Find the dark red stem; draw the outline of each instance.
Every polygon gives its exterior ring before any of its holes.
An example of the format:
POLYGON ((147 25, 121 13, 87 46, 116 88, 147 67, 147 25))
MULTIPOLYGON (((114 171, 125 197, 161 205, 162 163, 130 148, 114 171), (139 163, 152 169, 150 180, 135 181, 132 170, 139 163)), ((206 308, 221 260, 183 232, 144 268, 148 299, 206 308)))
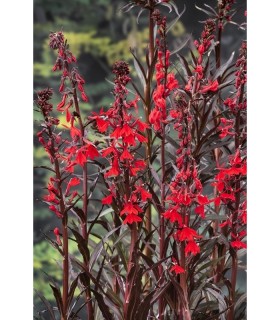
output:
MULTIPOLYGON (((87 219, 88 215, 88 180, 87 163, 85 163, 83 167, 83 212, 84 216, 81 222, 82 235, 87 245, 88 245, 87 219)), ((81 134, 80 143, 82 147, 85 143, 83 139, 84 137, 84 127, 80 111, 76 88, 74 83, 72 87, 73 91, 73 94, 75 110, 77 114, 81 134)), ((90 278, 86 275, 86 283, 87 287, 85 291, 86 298, 87 304, 86 303, 87 313, 87 320, 93 320, 93 315, 94 313, 91 298, 90 282, 90 278)), ((86 272, 90 272, 89 267, 89 261, 84 256, 84 260, 83 264, 86 272)))

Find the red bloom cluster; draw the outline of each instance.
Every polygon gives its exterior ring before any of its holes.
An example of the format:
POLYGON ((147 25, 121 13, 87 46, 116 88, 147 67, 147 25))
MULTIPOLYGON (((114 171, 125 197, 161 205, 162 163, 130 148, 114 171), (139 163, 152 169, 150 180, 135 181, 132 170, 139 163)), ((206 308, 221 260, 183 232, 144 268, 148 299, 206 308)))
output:
POLYGON ((63 92, 61 101, 57 106, 57 111, 66 113, 66 120, 70 125, 63 125, 64 127, 69 128, 72 141, 64 141, 67 146, 64 151, 66 153, 60 158, 66 163, 65 170, 69 172, 74 172, 74 167, 77 165, 84 166, 88 159, 92 160, 99 155, 99 154, 94 144, 83 137, 82 136, 81 128, 76 128, 75 123, 80 116, 77 112, 77 108, 71 113, 70 111, 71 107, 75 105, 75 100, 74 91, 77 87, 81 94, 81 96, 84 101, 89 101, 84 91, 84 87, 85 82, 75 67, 71 67, 72 62, 76 62, 76 58, 72 54, 67 45, 62 32, 50 33, 50 40, 49 44, 52 49, 58 50, 58 56, 53 70, 61 70, 62 72, 61 82, 59 91, 63 92), (71 89, 64 90, 64 86, 67 79, 68 79, 71 85, 71 89), (77 143, 83 139, 81 143, 77 143))
MULTIPOLYGON (((52 95, 52 90, 46 89, 37 93, 38 95, 37 103, 42 113, 45 117, 45 121, 42 125, 43 129, 37 133, 38 140, 43 146, 50 159, 50 162, 56 166, 58 171, 60 166, 64 161, 66 157, 60 146, 64 144, 69 144, 69 141, 62 139, 60 133, 55 133, 56 127, 59 123, 58 119, 49 116, 49 113, 53 106, 48 101, 52 95)), ((49 209, 55 213, 58 218, 62 218, 64 214, 61 210, 60 202, 63 201, 67 205, 71 205, 74 200, 78 195, 77 191, 71 191, 72 187, 76 186, 81 182, 77 177, 71 178, 67 183, 67 179, 60 180, 51 176, 47 187, 48 193, 43 199, 49 205, 49 209), (63 186, 65 186, 65 190, 63 193, 63 186)), ((67 171, 67 164, 64 170, 67 171)), ((75 149, 75 146, 71 147, 75 149)))
POLYGON ((48 88, 38 92, 36 101, 39 108, 45 119, 48 117, 53 109, 53 105, 49 103, 49 101, 52 97, 53 93, 53 90, 48 88))
POLYGON ((215 36, 214 34, 216 27, 215 21, 212 19, 207 19, 205 23, 204 28, 201 34, 201 37, 199 41, 195 40, 194 43, 198 51, 199 55, 198 61, 198 65, 202 64, 203 56, 206 53, 209 48, 211 44, 211 42, 214 38, 215 36))
POLYGON ((43 129, 37 133, 38 140, 43 146, 50 159, 50 163, 54 163, 54 160, 57 155, 54 153, 59 150, 56 145, 60 144, 62 139, 60 135, 53 132, 53 127, 59 124, 59 120, 56 118, 50 116, 50 112, 52 111, 53 105, 49 103, 53 93, 52 89, 45 89, 37 93, 37 98, 36 102, 40 110, 43 115, 45 120, 43 126, 42 124, 43 129))
POLYGON ((62 100, 57 106, 57 110, 60 112, 66 112, 66 120, 68 123, 71 122, 71 127, 73 126, 74 116, 70 114, 69 108, 74 105, 73 90, 77 87, 81 94, 82 101, 88 102, 88 98, 84 90, 85 81, 79 73, 75 67, 71 67, 71 64, 76 62, 76 58, 69 49, 68 45, 67 45, 62 32, 57 32, 55 33, 51 33, 49 37, 50 38, 49 45, 52 49, 57 50, 58 54, 53 70, 54 71, 58 70, 62 71, 61 81, 59 89, 59 92, 63 93, 62 100), (69 81, 71 85, 71 89, 66 89, 65 86, 66 80, 70 80, 69 81))
POLYGON ((62 70, 62 80, 60 88, 61 93, 63 90, 62 100, 57 107, 58 112, 66 112, 66 121, 70 123, 70 132, 71 140, 62 137, 62 133, 56 133, 56 127, 59 123, 58 119, 50 117, 50 113, 52 110, 52 106, 48 101, 52 95, 52 89, 47 89, 39 92, 38 95, 37 103, 45 119, 42 130, 37 133, 40 143, 42 144, 50 158, 51 163, 54 164, 56 177, 51 177, 47 186, 48 194, 44 196, 44 201, 49 204, 49 209, 55 213, 58 218, 63 218, 64 214, 69 210, 67 207, 73 205, 79 195, 75 187, 80 184, 80 178, 74 177, 66 180, 66 174, 73 173, 76 165, 84 166, 88 159, 93 159, 99 155, 97 150, 93 143, 92 143, 83 136, 81 124, 79 129, 73 124, 80 116, 77 112, 77 108, 70 114, 70 107, 75 104, 78 95, 74 94, 77 85, 83 95, 84 91, 82 86, 84 81, 75 68, 70 68, 71 63, 76 62, 75 58, 69 50, 62 32, 50 33, 50 47, 58 51, 58 56, 53 70, 62 70), (67 77, 73 87, 64 91, 64 83, 67 77))
POLYGON ((173 257, 172 256, 172 261, 173 265, 170 269, 170 272, 173 272, 174 270, 175 274, 178 274, 185 273, 185 269, 179 265, 178 264, 177 260, 173 257))
POLYGON ((215 92, 218 90, 219 84, 217 80, 204 79, 204 74, 203 57, 211 45, 211 42, 214 38, 214 34, 216 26, 215 25, 215 21, 209 18, 205 23, 204 28, 202 32, 201 37, 199 41, 195 40, 194 43, 198 51, 199 55, 197 59, 196 64, 194 67, 194 76, 190 76, 186 85, 185 86, 185 90, 188 92, 198 92, 202 94, 206 94, 210 92, 215 92))
POLYGON ((222 132, 219 135, 222 139, 229 136, 235 136, 234 126, 234 122, 235 121, 224 118, 220 118, 220 126, 217 128, 222 132))
POLYGON ((174 73, 168 73, 168 68, 170 65, 170 51, 166 47, 165 39, 166 29, 166 17, 161 18, 161 16, 158 10, 155 10, 153 17, 155 22, 158 26, 158 31, 161 40, 156 42, 159 48, 158 52, 157 61, 155 66, 156 70, 156 82, 157 84, 153 94, 153 96, 155 107, 151 112, 149 118, 150 123, 153 125, 154 130, 159 131, 163 130, 162 125, 166 124, 167 115, 166 106, 166 101, 172 90, 178 88, 178 82, 175 78, 174 73))
MULTIPOLYGON (((247 80, 247 42, 245 41, 241 44, 240 53, 238 59, 236 63, 236 66, 238 69, 235 74, 236 78, 235 86, 237 90, 237 94, 236 95, 237 101, 238 101, 241 95, 241 91, 243 86, 246 84, 247 80)), ((238 108, 241 109, 245 109, 246 107, 246 101, 242 103, 244 104, 238 104, 238 108)))
POLYGON ((244 87, 247 82, 247 42, 244 41, 241 46, 239 55, 238 59, 236 63, 237 70, 235 73, 236 78, 235 79, 235 84, 236 92, 233 98, 228 98, 224 101, 224 105, 225 105, 229 108, 231 112, 236 113, 240 110, 246 110, 247 106, 247 100, 240 101, 240 98, 243 93, 244 87))
POLYGON ((246 177, 246 158, 241 159, 239 148, 236 152, 230 159, 228 168, 219 168, 219 173, 215 176, 215 182, 211 184, 217 188, 218 192, 217 197, 213 200, 218 207, 222 203, 226 205, 230 208, 234 208, 233 213, 229 216, 227 220, 223 222, 220 226, 223 227, 227 226, 232 229, 231 235, 234 240, 231 244, 233 247, 238 249, 247 247, 245 243, 241 241, 246 235, 246 230, 245 230, 247 221, 246 200, 240 201, 239 207, 235 209, 235 204, 237 193, 245 195, 245 190, 242 190, 242 185, 240 185, 240 190, 234 190, 234 186, 237 181, 242 181, 243 178, 246 177))
POLYGON ((235 2, 235 0, 222 0, 218 2, 218 28, 223 29, 224 25, 227 21, 231 21, 232 17, 232 7, 235 2))
POLYGON ((120 209, 120 215, 125 216, 124 223, 130 223, 142 221, 142 218, 138 215, 144 210, 142 209, 146 202, 152 196, 145 190, 143 185, 135 185, 134 181, 139 172, 143 171, 146 167, 145 161, 135 157, 135 151, 142 143, 147 141, 146 137, 143 135, 148 125, 136 118, 128 111, 132 108, 137 109, 138 96, 132 101, 127 101, 127 96, 128 92, 126 86, 130 80, 128 67, 127 63, 121 61, 114 64, 113 72, 116 76, 115 81, 115 85, 113 93, 115 98, 111 108, 106 112, 101 110, 100 114, 95 114, 88 119, 94 120, 99 131, 103 133, 108 131, 111 139, 108 147, 102 150, 102 155, 109 160, 111 167, 103 176, 108 179, 110 194, 102 200, 102 204, 111 204, 114 199, 120 209), (123 177, 125 186, 124 196, 120 196, 119 188, 114 179, 118 177, 123 177))
POLYGON ((181 93, 177 93, 175 100, 175 104, 176 108, 170 112, 171 116, 176 119, 176 122, 174 128, 178 133, 180 147, 177 151, 177 155, 176 164, 178 171, 174 179, 170 184, 170 189, 171 193, 166 199, 170 201, 168 210, 163 213, 164 217, 174 223, 176 222, 179 230, 174 234, 174 238, 178 241, 187 241, 185 252, 195 255, 201 251, 195 240, 201 238, 194 229, 189 227, 189 217, 191 212, 191 208, 195 206, 194 212, 202 218, 205 218, 205 205, 209 203, 209 199, 205 196, 202 195, 202 185, 198 175, 196 163, 192 156, 191 143, 191 130, 193 119, 189 105, 181 93))

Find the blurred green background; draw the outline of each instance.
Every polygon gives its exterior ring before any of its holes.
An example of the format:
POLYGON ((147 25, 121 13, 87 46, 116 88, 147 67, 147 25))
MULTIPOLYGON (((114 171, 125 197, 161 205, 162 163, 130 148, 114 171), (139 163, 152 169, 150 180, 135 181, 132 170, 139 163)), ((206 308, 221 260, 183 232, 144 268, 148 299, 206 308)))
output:
MULTIPOLYGON (((55 93, 53 101, 54 105, 59 101, 58 89, 60 80, 59 72, 54 74, 51 70, 55 60, 55 54, 48 48, 48 36, 51 31, 63 30, 70 45, 70 49, 77 58, 80 72, 86 81, 85 91, 89 97, 89 103, 83 105, 84 114, 99 110, 103 106, 107 106, 112 102, 111 85, 106 79, 112 79, 111 66, 117 60, 123 59, 131 63, 132 61, 129 48, 137 48, 137 55, 144 58, 147 45, 147 18, 144 13, 140 18, 139 25, 136 20, 138 12, 137 8, 125 13, 120 10, 127 1, 93 0, 34 0, 34 98, 35 92, 46 87, 54 88, 55 93)), ((46 170, 34 168, 34 287, 45 295, 48 300, 53 299, 44 271, 59 281, 60 277, 60 269, 56 261, 60 259, 58 252, 44 239, 44 233, 53 238, 52 230, 57 224, 57 219, 40 200, 45 192, 44 188, 48 178, 48 174, 46 170)), ((195 4, 202 7, 205 1, 197 0, 198 1, 176 0, 180 12, 186 5, 186 10, 181 19, 174 27, 170 36, 169 45, 171 51, 179 46, 189 35, 194 39, 199 37, 202 27, 198 21, 202 21, 206 18, 205 14, 195 8, 195 4)), ((235 26, 229 25, 226 30, 223 40, 225 45, 222 53, 224 57, 228 57, 230 52, 238 50, 240 40, 246 37, 246 33, 235 26)), ((34 136, 34 166, 43 165, 48 165, 48 159, 34 136)), ((239 9, 234 21, 243 22, 246 3, 240 0, 237 1, 239 9)), ((40 115, 34 111, 34 134, 38 131, 40 123, 40 115)), ((216 0, 207 0, 208 4, 215 6, 216 0)), ((35 296, 34 304, 38 305, 39 300, 35 296)), ((188 49, 184 48, 181 54, 186 54, 188 49)), ((172 13, 168 19, 176 17, 172 13)))

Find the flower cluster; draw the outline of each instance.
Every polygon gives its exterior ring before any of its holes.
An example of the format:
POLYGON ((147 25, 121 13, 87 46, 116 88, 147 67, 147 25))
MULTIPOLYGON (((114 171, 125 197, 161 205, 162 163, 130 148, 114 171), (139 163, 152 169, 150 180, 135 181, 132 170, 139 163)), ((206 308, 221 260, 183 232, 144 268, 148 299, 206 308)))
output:
POLYGON ((207 51, 211 45, 211 41, 214 39, 215 35, 214 35, 216 27, 215 20, 211 19, 207 19, 205 23, 204 28, 201 34, 201 37, 199 41, 195 40, 194 43, 197 49, 199 54, 198 62, 199 66, 202 62, 203 58, 203 56, 207 51))
POLYGON ((50 113, 52 109, 52 105, 47 101, 51 99, 53 93, 51 89, 46 89, 38 92, 38 97, 36 101, 39 108, 45 119, 44 123, 42 125, 43 129, 36 134, 40 143, 41 143, 49 157, 51 163, 54 164, 55 170, 55 177, 50 177, 47 188, 48 194, 43 197, 44 201, 49 205, 49 209, 55 213, 58 218, 63 218, 66 208, 64 204, 66 204, 70 206, 78 195, 77 191, 70 192, 71 188, 80 184, 80 180, 76 177, 72 178, 68 181, 63 178, 63 184, 60 170, 60 163, 64 161, 65 157, 60 147, 61 145, 69 143, 66 139, 62 139, 61 134, 55 132, 56 127, 59 123, 58 119, 51 117, 50 113), (66 186, 64 193, 62 187, 64 184, 66 186), (61 201, 64 203, 61 207, 61 201))
POLYGON ((178 171, 170 185, 171 194, 167 198, 169 201, 169 207, 167 211, 163 213, 164 217, 174 223, 176 222, 179 230, 174 234, 174 238, 178 241, 187 241, 185 248, 185 253, 195 255, 201 251, 195 240, 201 238, 194 229, 189 227, 189 220, 192 206, 195 206, 194 212, 202 218, 205 218, 205 205, 209 203, 209 200, 206 196, 202 195, 202 185, 198 173, 197 166, 195 160, 192 156, 191 139, 192 141, 191 131, 193 119, 190 109, 190 105, 182 93, 177 93, 175 100, 175 109, 171 110, 170 114, 175 120, 174 128, 178 133, 179 143, 180 147, 177 151, 177 155, 176 164, 178 171))
POLYGON ((218 18, 219 16, 218 23, 218 28, 223 29, 226 22, 231 21, 232 17, 232 7, 235 2, 235 0, 221 0, 219 1, 218 2, 218 18))
POLYGON ((206 94, 210 92, 217 92, 219 84, 217 80, 204 79, 204 69, 205 67, 203 62, 203 58, 207 51, 211 47, 211 42, 214 38, 215 28, 216 28, 215 21, 211 19, 207 19, 205 23, 203 31, 202 31, 200 40, 195 40, 194 43, 198 51, 198 57, 196 63, 194 67, 194 75, 189 77, 187 84, 185 85, 185 89, 187 92, 194 93, 198 92, 201 94, 206 94))
POLYGON ((241 157, 239 148, 237 149, 235 154, 230 157, 229 166, 226 168, 219 168, 219 173, 215 177, 215 182, 211 184, 216 187, 218 191, 217 196, 214 200, 216 206, 225 205, 231 209, 232 214, 228 218, 228 219, 221 224, 220 227, 228 226, 231 231, 231 236, 235 240, 231 241, 231 246, 238 249, 242 248, 246 248, 246 244, 241 240, 246 236, 246 232, 247 214, 246 209, 245 190, 242 189, 242 185, 239 183, 239 190, 235 190, 236 183, 241 182, 246 176, 246 170, 247 166, 246 159, 241 157), (243 194, 244 196, 242 200, 238 204, 238 208, 235 207, 237 197, 243 194))
POLYGON ((77 68, 71 66, 71 64, 75 63, 76 59, 70 50, 65 40, 62 32, 57 32, 55 33, 51 33, 49 37, 49 45, 52 49, 57 50, 57 58, 53 70, 54 71, 58 70, 62 72, 61 80, 59 90, 62 94, 62 98, 61 102, 57 106, 57 111, 62 112, 66 112, 66 120, 68 123, 71 122, 71 128, 73 128, 73 124, 75 119, 74 115, 70 113, 70 109, 75 103, 73 95, 74 94, 73 90, 76 90, 76 86, 81 93, 81 97, 83 101, 87 102, 88 98, 86 94, 84 89, 85 81, 79 73, 77 68), (67 79, 70 82, 71 88, 66 88, 65 86, 67 79))
POLYGON ((155 66, 156 70, 156 87, 153 94, 153 98, 155 106, 151 112, 149 118, 149 120, 153 127, 155 131, 162 131, 164 126, 167 122, 167 111, 166 107, 167 101, 166 101, 170 94, 174 89, 178 88, 178 82, 175 78, 174 73, 168 71, 170 64, 170 52, 171 51, 167 50, 165 39, 166 41, 166 18, 161 16, 159 10, 155 10, 153 14, 154 20, 158 27, 158 31, 160 38, 160 40, 157 39, 158 52, 157 57, 157 62, 155 66))
POLYGON ((234 96, 235 97, 225 99, 224 104, 226 106, 230 109, 231 112, 236 113, 242 110, 246 110, 247 106, 247 101, 246 99, 242 99, 244 87, 246 85, 247 81, 247 44, 244 40, 240 49, 240 53, 238 59, 236 63, 237 70, 235 73, 235 84, 236 92, 234 96))
POLYGON ((225 118, 220 118, 220 127, 219 125, 218 129, 220 132, 219 136, 223 139, 224 138, 230 136, 235 136, 234 125, 234 120, 230 120, 225 118))
POLYGON ((150 197, 151 199, 151 194, 145 190, 144 186, 138 179, 138 183, 135 182, 138 174, 143 171, 146 167, 145 161, 136 157, 135 153, 142 143, 147 141, 144 133, 148 126, 140 120, 135 118, 130 110, 132 108, 137 109, 138 97, 131 101, 127 100, 128 91, 126 86, 130 80, 128 64, 122 61, 114 63, 113 72, 115 74, 114 101, 111 107, 107 112, 101 110, 99 114, 94 113, 89 119, 95 121, 98 130, 102 133, 109 132, 110 140, 108 147, 102 150, 102 156, 108 159, 111 166, 104 176, 107 180, 109 187, 110 194, 102 200, 102 204, 111 204, 114 200, 120 209, 119 216, 125 216, 124 223, 132 224, 134 222, 139 222, 143 219, 138 215, 143 212, 143 208, 150 197), (116 178, 120 178, 118 183, 116 178))
POLYGON ((83 128, 80 118, 81 117, 78 106, 78 100, 76 88, 77 87, 81 94, 82 100, 89 101, 85 93, 84 88, 85 81, 81 76, 76 68, 71 66, 71 64, 77 61, 67 45, 62 32, 58 32, 56 33, 51 33, 49 37, 50 39, 49 44, 51 48, 58 51, 58 56, 52 71, 60 70, 62 73, 60 88, 59 90, 62 94, 62 100, 57 106, 57 111, 66 114, 66 121, 71 126, 63 125, 64 127, 69 128, 72 141, 65 141, 66 147, 64 150, 64 154, 63 159, 66 165, 65 170, 69 172, 74 172, 74 168, 77 164, 83 168, 89 158, 91 160, 100 155, 94 144, 84 137, 83 128), (65 88, 65 81, 68 80, 71 86, 71 89, 65 88), (79 123, 79 129, 74 123, 78 121, 79 123), (70 112, 71 107, 74 107, 74 111, 70 112))
POLYGON ((45 89, 38 92, 37 94, 37 98, 36 102, 40 111, 44 117, 44 122, 42 125, 43 129, 38 132, 37 135, 39 141, 43 146, 45 150, 49 157, 51 163, 54 163, 56 156, 55 152, 59 150, 55 145, 61 144, 61 136, 54 133, 53 127, 59 124, 59 119, 50 116, 53 106, 49 101, 52 97, 53 93, 52 89, 45 89))

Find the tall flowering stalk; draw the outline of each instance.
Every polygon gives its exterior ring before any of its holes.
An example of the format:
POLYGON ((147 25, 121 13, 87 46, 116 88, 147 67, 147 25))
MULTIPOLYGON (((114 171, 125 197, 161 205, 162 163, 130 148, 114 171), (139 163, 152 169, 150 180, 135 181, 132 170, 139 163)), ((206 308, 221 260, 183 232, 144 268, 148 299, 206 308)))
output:
MULTIPOLYGON (((49 44, 52 49, 57 50, 58 55, 52 71, 62 71, 61 81, 59 91, 62 95, 62 100, 57 106, 57 111, 65 114, 65 121, 70 124, 64 126, 70 130, 71 139, 67 144, 62 159, 66 165, 65 170, 69 175, 74 174, 76 167, 81 168, 82 172, 82 187, 83 193, 82 195, 83 205, 79 216, 81 231, 85 246, 87 246, 89 233, 87 229, 88 213, 88 184, 87 159, 93 159, 99 155, 98 151, 92 142, 87 139, 84 128, 82 117, 80 110, 77 89, 80 93, 83 101, 87 102, 88 98, 84 90, 85 81, 78 72, 77 68, 72 66, 76 59, 69 48, 62 32, 50 33, 50 40, 49 44), (67 87, 68 82, 70 86, 67 87)), ((88 320, 93 319, 93 308, 91 298, 91 294, 89 277, 85 276, 85 288, 87 315, 88 320)), ((86 272, 89 272, 89 254, 83 254, 83 266, 86 272)), ((70 180, 73 185, 81 183, 79 178, 75 177, 70 180)), ((67 186, 66 195, 68 195, 70 186, 67 186)), ((64 229, 67 230, 67 219, 64 225, 64 229)), ((64 290, 66 291, 66 282, 65 280, 64 290)))
POLYGON ((243 42, 240 49, 240 53, 237 61, 235 65, 237 69, 235 73, 235 94, 224 101, 233 120, 231 127, 234 135, 234 151, 233 155, 229 157, 229 161, 228 168, 220 168, 216 179, 219 189, 219 195, 216 201, 224 200, 223 197, 227 197, 226 204, 228 211, 228 219, 220 226, 227 229, 231 237, 230 244, 231 246, 230 253, 232 261, 231 271, 232 269, 230 297, 231 306, 228 313, 228 320, 234 320, 234 308, 236 301, 235 292, 237 277, 237 250, 247 248, 247 246, 243 239, 246 235, 247 214, 246 207, 246 186, 245 184, 247 171, 246 152, 245 146, 246 140, 246 131, 244 127, 246 123, 246 113, 247 103, 245 93, 247 78, 247 43, 243 42))
MULTIPOLYGON (((109 189, 109 195, 102 199, 102 203, 109 205, 114 204, 114 208, 116 208, 115 215, 119 215, 124 224, 128 224, 131 232, 131 238, 129 254, 128 275, 137 262, 134 258, 134 252, 136 243, 138 239, 138 225, 143 219, 143 215, 147 204, 147 200, 151 198, 151 194, 146 189, 140 178, 146 168, 146 162, 138 157, 136 153, 142 143, 148 142, 144 134, 147 128, 147 124, 136 118, 131 111, 133 108, 137 113, 137 107, 138 97, 131 101, 127 100, 128 91, 126 87, 130 81, 128 64, 122 61, 114 63, 113 72, 115 75, 113 95, 114 93, 114 102, 107 112, 102 111, 97 115, 93 115, 90 119, 95 120, 98 130, 102 133, 109 133, 110 138, 108 147, 102 150, 102 155, 108 159, 110 167, 104 175, 106 181, 109 189)), ((125 286, 124 306, 123 307, 124 317, 127 318, 131 292, 134 283, 127 278, 125 286)))
MULTIPOLYGON (((40 111, 44 118, 44 122, 42 124, 42 130, 37 133, 38 140, 43 146, 50 159, 50 163, 54 166, 50 169, 55 173, 50 179, 47 188, 48 194, 44 196, 44 201, 49 204, 49 209, 55 213, 58 218, 62 220, 62 243, 60 237, 60 228, 56 227, 54 231, 57 246, 62 246, 62 251, 60 251, 63 257, 63 285, 62 300, 60 307, 61 320, 67 320, 67 315, 68 307, 67 303, 68 299, 69 279, 69 266, 68 243, 68 230, 67 226, 68 220, 65 199, 67 194, 63 189, 63 175, 60 168, 61 155, 59 152, 59 147, 62 142, 61 136, 55 132, 56 127, 59 123, 58 119, 51 116, 51 113, 53 109, 53 105, 49 101, 53 94, 52 89, 46 89, 41 91, 37 95, 38 97, 36 101, 40 111)), ((71 204, 76 195, 72 193, 68 203, 71 204)), ((69 190, 71 186, 70 180, 66 188, 69 190)))
MULTIPOLYGON (((160 187, 161 193, 161 212, 159 212, 159 237, 160 249, 159 247, 160 255, 159 253, 160 260, 164 259, 166 252, 166 248, 164 247, 165 241, 165 225, 164 218, 162 214, 165 210, 166 194, 166 168, 165 151, 166 137, 165 139, 168 112, 167 111, 167 101, 172 91, 178 87, 178 82, 175 78, 174 73, 169 71, 170 61, 170 52, 167 48, 166 37, 166 17, 162 17, 159 10, 157 8, 153 13, 153 19, 158 28, 159 39, 157 39, 157 60, 155 67, 156 86, 153 93, 154 107, 150 113, 149 120, 155 132, 161 134, 161 149, 160 153, 161 171, 161 183, 160 187)), ((163 298, 159 298, 159 319, 163 319, 164 311, 164 303, 163 298)), ((163 280, 163 266, 159 265, 159 272, 162 282, 163 280)))
POLYGON ((171 270, 180 275, 180 285, 183 291, 185 299, 185 304, 181 306, 179 313, 182 319, 191 319, 187 284, 188 270, 186 262, 186 257, 190 256, 194 256, 200 253, 200 248, 196 241, 202 238, 191 226, 190 220, 192 211, 203 219, 205 216, 205 210, 204 206, 209 203, 209 199, 202 194, 202 184, 199 178, 198 167, 193 156, 192 143, 192 136, 193 116, 191 110, 191 101, 187 102, 184 94, 178 92, 175 97, 175 108, 171 110, 170 115, 175 120, 174 129, 178 132, 179 144, 179 148, 176 153, 176 162, 177 172, 173 180, 169 185, 171 193, 166 199, 169 203, 168 210, 163 215, 166 219, 175 224, 175 232, 173 236, 179 245, 180 256, 178 264, 174 258, 176 268, 172 267, 171 270))

